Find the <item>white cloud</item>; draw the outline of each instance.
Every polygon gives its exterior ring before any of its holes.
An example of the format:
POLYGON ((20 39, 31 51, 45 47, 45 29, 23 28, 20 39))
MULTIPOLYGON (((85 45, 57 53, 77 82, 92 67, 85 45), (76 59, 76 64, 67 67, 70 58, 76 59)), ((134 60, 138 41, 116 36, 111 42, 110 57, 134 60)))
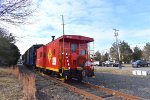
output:
MULTIPOLYGON (((37 43, 40 44, 42 43, 45 44, 51 41, 51 35, 55 35, 57 37, 56 38, 61 36, 62 34, 62 20, 60 15, 64 14, 65 26, 65 34, 75 34, 87 36, 92 37, 95 39, 95 48, 96 52, 98 50, 102 51, 107 50, 111 47, 112 43, 116 41, 115 40, 113 28, 115 28, 119 29, 119 34, 118 38, 121 40, 125 40, 127 42, 132 43, 136 43, 139 38, 139 42, 148 41, 147 37, 150 37, 150 30, 146 28, 147 29, 140 29, 140 27, 136 28, 136 26, 132 29, 134 25, 135 24, 131 25, 131 22, 128 23, 128 18, 129 20, 131 15, 126 16, 127 13, 131 14, 130 10, 127 9, 131 8, 133 8, 128 6, 132 6, 134 7, 135 2, 131 2, 128 0, 120 3, 112 1, 106 0, 53 0, 43 0, 38 3, 39 5, 34 15, 30 20, 32 24, 26 25, 22 25, 19 27, 10 26, 10 30, 17 36, 19 36, 21 40, 21 42, 16 43, 23 54, 30 46, 37 43), (129 5, 128 2, 130 2, 131 3, 129 5)), ((142 13, 133 13, 134 17, 137 17, 134 15, 138 15, 142 13)), ((140 25, 137 20, 133 20, 133 22, 140 25)), ((148 17, 144 17, 144 22, 146 22, 148 17)), ((144 16, 148 15, 144 12, 144 16)))

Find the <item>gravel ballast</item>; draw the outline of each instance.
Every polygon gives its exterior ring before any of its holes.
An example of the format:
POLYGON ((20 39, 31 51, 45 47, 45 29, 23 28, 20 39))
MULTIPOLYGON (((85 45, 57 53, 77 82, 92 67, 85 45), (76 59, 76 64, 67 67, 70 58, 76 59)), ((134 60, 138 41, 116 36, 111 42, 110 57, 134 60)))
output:
POLYGON ((122 92, 127 94, 136 96, 146 99, 150 99, 150 76, 134 76, 120 75, 107 73, 98 72, 94 74, 97 76, 96 77, 95 79, 91 79, 91 78, 85 81, 92 83, 93 84, 94 84, 106 87, 107 88, 108 88, 122 92))
POLYGON ((36 96, 38 100, 85 100, 86 98, 82 95, 80 95, 71 91, 64 87, 52 80, 47 80, 42 77, 38 76, 36 78, 36 83, 37 91, 36 96))

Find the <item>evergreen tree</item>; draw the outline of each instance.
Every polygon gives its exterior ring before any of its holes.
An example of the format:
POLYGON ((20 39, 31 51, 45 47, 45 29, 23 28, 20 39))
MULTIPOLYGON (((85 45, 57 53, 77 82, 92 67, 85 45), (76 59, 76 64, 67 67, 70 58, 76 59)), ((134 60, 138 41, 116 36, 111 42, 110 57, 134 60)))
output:
POLYGON ((150 43, 146 43, 146 46, 144 46, 143 53, 143 58, 146 60, 150 61, 150 43))
POLYGON ((135 48, 134 46, 133 53, 133 60, 136 60, 141 59, 142 56, 142 52, 140 48, 136 46, 135 48))
POLYGON ((105 54, 101 56, 101 58, 102 62, 107 61, 109 57, 109 54, 106 52, 105 54))
POLYGON ((95 54, 94 60, 97 61, 101 61, 101 55, 99 51, 98 50, 95 54))
MULTIPOLYGON (((131 62, 130 61, 132 58, 132 51, 130 47, 127 42, 123 41, 122 42, 121 41, 119 45, 120 55, 121 61, 127 62, 131 62)), ((118 49, 117 45, 115 44, 117 43, 113 43, 112 47, 110 49, 110 53, 111 57, 115 60, 119 60, 118 49)))
POLYGON ((4 64, 5 63, 9 64, 7 65, 12 65, 16 64, 20 56, 20 53, 18 47, 14 45, 15 41, 15 39, 13 35, 4 29, 0 28, 0 63, 4 64))

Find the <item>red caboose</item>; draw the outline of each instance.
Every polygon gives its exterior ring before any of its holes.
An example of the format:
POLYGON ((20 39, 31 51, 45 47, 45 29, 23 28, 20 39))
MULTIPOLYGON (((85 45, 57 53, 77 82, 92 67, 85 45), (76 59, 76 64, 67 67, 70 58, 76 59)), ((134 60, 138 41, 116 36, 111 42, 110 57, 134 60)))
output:
POLYGON ((54 37, 52 41, 44 46, 40 47, 42 48, 37 49, 36 55, 37 55, 36 63, 36 67, 39 68, 44 69, 51 72, 55 72, 58 76, 58 77, 62 77, 66 79, 64 80, 68 80, 72 78, 75 78, 81 81, 83 76, 86 75, 90 77, 94 76, 93 68, 91 66, 88 61, 88 64, 86 63, 89 59, 89 55, 88 44, 89 42, 93 42, 94 40, 93 38, 77 35, 64 35, 54 40, 54 37))

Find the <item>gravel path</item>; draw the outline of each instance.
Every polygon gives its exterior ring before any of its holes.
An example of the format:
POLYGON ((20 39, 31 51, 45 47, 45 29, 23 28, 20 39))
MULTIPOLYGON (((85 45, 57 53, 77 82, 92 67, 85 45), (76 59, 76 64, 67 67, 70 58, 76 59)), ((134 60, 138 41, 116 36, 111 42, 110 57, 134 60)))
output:
POLYGON ((150 76, 135 76, 119 75, 107 73, 97 73, 99 72, 95 73, 96 77, 95 79, 91 79, 85 80, 93 84, 99 85, 108 88, 115 90, 120 91, 124 93, 136 96, 138 96, 145 99, 150 99, 150 76))

